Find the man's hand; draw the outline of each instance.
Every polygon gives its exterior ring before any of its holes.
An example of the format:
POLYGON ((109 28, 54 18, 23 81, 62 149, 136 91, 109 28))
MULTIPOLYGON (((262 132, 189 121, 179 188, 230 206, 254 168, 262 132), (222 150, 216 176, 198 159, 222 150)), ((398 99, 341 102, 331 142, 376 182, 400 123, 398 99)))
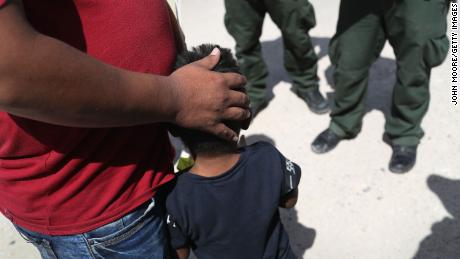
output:
POLYGON ((62 126, 99 128, 131 126, 159 122, 172 122, 184 127, 207 131, 229 140, 237 139, 236 134, 222 123, 223 120, 244 120, 249 116, 248 105, 248 97, 243 93, 235 90, 245 85, 245 77, 231 73, 218 73, 210 71, 220 59, 219 51, 203 59, 183 67, 170 76, 163 76, 132 72, 106 64, 60 41, 42 34, 34 30, 25 17, 23 9, 19 1, 14 1, 0 9, 0 34, 3 40, 0 44, 0 110, 13 115, 62 126))
POLYGON ((225 139, 237 142, 238 138, 236 133, 222 123, 222 121, 229 120, 237 120, 244 121, 250 117, 250 112, 248 108, 249 102, 248 96, 244 93, 237 90, 243 88, 247 80, 242 76, 235 73, 220 73, 209 71, 219 62, 220 56, 220 51, 216 48, 209 56, 179 69, 170 76, 170 85, 173 89, 174 95, 177 101, 174 122, 180 126, 187 128, 192 128, 209 132, 225 139))

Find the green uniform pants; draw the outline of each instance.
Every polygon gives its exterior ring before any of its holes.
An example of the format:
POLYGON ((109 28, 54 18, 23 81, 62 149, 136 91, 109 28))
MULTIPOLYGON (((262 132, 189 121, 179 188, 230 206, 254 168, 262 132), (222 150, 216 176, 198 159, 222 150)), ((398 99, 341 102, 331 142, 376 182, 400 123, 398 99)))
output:
POLYGON ((248 94, 252 100, 260 100, 265 98, 266 79, 268 74, 267 68, 262 58, 261 47, 259 40, 261 33, 265 13, 268 13, 272 19, 281 30, 284 44, 284 64, 286 69, 293 81, 295 89, 300 92, 309 90, 318 87, 317 66, 317 57, 314 51, 308 31, 316 25, 314 10, 311 4, 306 0, 225 0, 226 13, 225 16, 225 24, 228 31, 234 38, 236 42, 236 54, 242 73, 248 78, 248 94))
POLYGON ((446 21, 448 10, 448 0, 341 0, 340 11, 337 32, 331 42, 329 53, 332 62, 336 69, 334 73, 334 80, 336 88, 334 100, 332 107, 330 129, 344 138, 351 138, 357 135, 361 128, 362 118, 365 112, 365 100, 370 66, 378 58, 387 38, 394 49, 397 63, 397 78, 392 100, 391 112, 386 119, 385 131, 395 145, 417 145, 424 134, 421 128, 421 122, 428 109, 429 101, 429 84, 431 68, 441 64, 447 55, 449 44, 446 34, 447 25, 446 21))

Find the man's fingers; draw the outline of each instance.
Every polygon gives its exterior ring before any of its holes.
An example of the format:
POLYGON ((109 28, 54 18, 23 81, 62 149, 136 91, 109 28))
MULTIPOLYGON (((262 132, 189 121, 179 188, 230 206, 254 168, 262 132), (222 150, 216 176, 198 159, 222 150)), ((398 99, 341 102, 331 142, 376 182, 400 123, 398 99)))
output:
POLYGON ((247 109, 242 108, 238 107, 230 107, 226 109, 222 115, 222 120, 243 121, 247 120, 251 115, 250 111, 247 109))
POLYGON ((214 48, 210 55, 204 58, 194 62, 191 64, 195 64, 204 67, 209 70, 212 70, 220 60, 220 51, 218 48, 214 48))
POLYGON ((251 116, 245 120, 243 122, 242 120, 241 127, 243 130, 247 130, 249 127, 252 120, 252 115, 253 117, 252 113, 251 116))
POLYGON ((249 126, 251 122, 251 115, 252 117, 250 110, 246 108, 236 107, 228 107, 224 112, 222 116, 222 120, 227 120, 240 121, 241 128, 245 130, 248 129, 249 126))
POLYGON ((222 75, 227 83, 231 89, 243 88, 245 85, 247 81, 245 77, 242 75, 235 73, 222 73, 222 75))
POLYGON ((243 93, 244 92, 234 91, 233 90, 229 92, 229 98, 227 104, 228 107, 235 107, 248 108, 249 106, 250 100, 247 94, 243 93))
POLYGON ((232 130, 226 126, 222 123, 220 123, 216 125, 216 126, 209 130, 210 132, 219 137, 226 140, 236 142, 238 141, 238 135, 232 130))

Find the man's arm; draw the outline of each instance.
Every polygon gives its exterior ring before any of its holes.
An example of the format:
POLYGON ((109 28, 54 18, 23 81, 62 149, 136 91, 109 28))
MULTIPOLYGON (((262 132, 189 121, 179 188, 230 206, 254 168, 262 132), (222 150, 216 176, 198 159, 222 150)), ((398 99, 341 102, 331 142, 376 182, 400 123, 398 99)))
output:
POLYGON ((236 134, 219 121, 228 119, 242 120, 249 116, 247 108, 249 101, 247 95, 231 89, 241 87, 245 82, 244 77, 236 74, 223 74, 210 71, 219 59, 219 52, 184 67, 167 77, 133 72, 117 68, 101 62, 60 41, 38 33, 28 24, 19 0, 0 8, 0 109, 14 115, 59 125, 81 127, 105 127, 128 126, 156 122, 170 122, 183 126, 207 131, 228 139, 236 139, 236 134))

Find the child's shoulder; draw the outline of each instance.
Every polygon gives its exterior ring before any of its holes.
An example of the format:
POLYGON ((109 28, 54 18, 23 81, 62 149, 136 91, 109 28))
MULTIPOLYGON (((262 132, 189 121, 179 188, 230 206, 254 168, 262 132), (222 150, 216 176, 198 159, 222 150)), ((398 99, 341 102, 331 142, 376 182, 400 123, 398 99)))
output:
POLYGON ((260 154, 275 155, 281 154, 280 153, 276 147, 272 144, 268 142, 264 141, 258 141, 246 147, 245 151, 248 152, 256 153, 260 154))
POLYGON ((276 149, 273 144, 270 143, 266 141, 258 141, 254 143, 247 146, 248 148, 257 149, 276 149))

